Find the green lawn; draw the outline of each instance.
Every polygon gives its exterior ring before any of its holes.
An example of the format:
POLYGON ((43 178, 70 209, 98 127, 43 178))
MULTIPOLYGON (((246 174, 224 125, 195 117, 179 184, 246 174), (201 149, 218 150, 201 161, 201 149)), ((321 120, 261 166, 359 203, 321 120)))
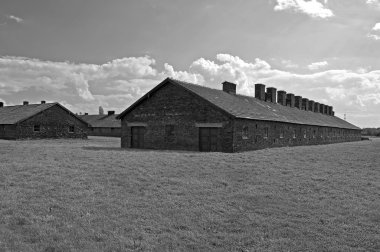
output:
POLYGON ((0 141, 0 251, 380 251, 380 138, 359 142, 314 146, 269 149, 234 154, 161 151, 121 150, 119 139, 93 137, 88 140, 60 140, 0 141))

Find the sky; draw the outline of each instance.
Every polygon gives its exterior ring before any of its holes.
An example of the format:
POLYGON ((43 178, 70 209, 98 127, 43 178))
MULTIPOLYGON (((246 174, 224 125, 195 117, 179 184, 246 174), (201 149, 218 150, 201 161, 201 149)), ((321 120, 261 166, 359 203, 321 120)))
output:
POLYGON ((254 83, 262 83, 306 98, 333 106, 336 115, 360 127, 380 127, 380 0, 159 0, 0 0, 0 100, 7 105, 17 105, 26 100, 34 104, 43 100, 60 103, 74 112, 96 114, 99 107, 119 113, 167 77, 178 79, 218 89, 224 80, 237 83, 237 93, 254 96, 254 83))

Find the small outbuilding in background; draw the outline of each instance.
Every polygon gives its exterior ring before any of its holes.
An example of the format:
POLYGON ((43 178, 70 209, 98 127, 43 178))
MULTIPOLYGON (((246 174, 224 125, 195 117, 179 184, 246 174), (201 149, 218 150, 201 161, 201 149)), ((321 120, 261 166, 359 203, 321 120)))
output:
POLYGON ((58 103, 47 103, 43 101, 39 104, 31 104, 24 100, 23 105, 5 106, 3 102, 0 102, 0 139, 26 139, 49 138, 87 138, 88 124, 65 107, 58 103))

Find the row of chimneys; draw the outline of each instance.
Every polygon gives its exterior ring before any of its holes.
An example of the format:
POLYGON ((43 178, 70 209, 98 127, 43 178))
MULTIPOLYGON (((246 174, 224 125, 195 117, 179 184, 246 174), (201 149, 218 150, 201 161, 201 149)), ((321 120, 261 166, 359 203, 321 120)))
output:
MULTIPOLYGON (((268 87, 265 92, 265 84, 255 84, 255 98, 265 101, 274 103, 278 103, 284 106, 295 107, 301 110, 310 111, 318 113, 326 114, 327 115, 334 116, 335 113, 332 106, 330 106, 310 100, 306 98, 302 98, 302 96, 295 96, 294 94, 290 93, 287 94, 286 91, 277 91, 277 89, 273 87, 268 87)), ((229 82, 223 82, 223 91, 232 94, 236 94, 236 84, 229 82)))
MULTIPOLYGON (((27 101, 23 101, 23 105, 29 105, 29 102, 27 101)), ((4 103, 2 102, 0 102, 0 107, 4 107, 4 103)), ((41 101, 41 104, 45 104, 47 102, 45 101, 41 101)))

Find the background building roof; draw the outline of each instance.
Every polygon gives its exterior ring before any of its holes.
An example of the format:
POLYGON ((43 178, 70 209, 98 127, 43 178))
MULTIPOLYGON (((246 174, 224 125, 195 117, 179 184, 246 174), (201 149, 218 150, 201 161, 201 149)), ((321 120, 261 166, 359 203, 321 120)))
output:
POLYGON ((90 127, 99 128, 121 128, 121 121, 115 118, 118 116, 115 114, 111 114, 113 115, 81 115, 80 117, 89 124, 92 126, 90 127))
POLYGON ((0 125, 3 124, 15 124, 23 121, 47 109, 56 105, 60 107, 65 110, 73 116, 87 125, 87 123, 81 119, 79 118, 73 113, 63 106, 56 102, 52 103, 34 104, 8 106, 0 107, 0 125))

